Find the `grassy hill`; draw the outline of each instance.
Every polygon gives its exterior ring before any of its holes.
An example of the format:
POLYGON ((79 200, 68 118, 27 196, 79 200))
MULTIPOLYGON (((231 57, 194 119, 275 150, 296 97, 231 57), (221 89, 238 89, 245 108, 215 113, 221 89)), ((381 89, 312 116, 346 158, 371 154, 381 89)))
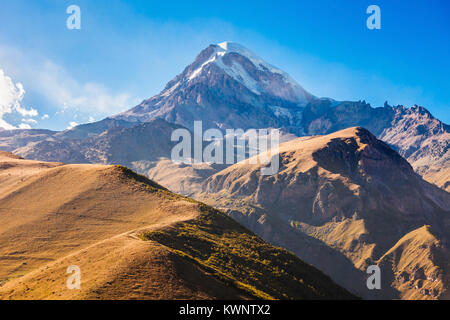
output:
POLYGON ((84 165, 68 165, 24 160, 2 152, 0 156, 0 284, 0 299, 253 299, 325 299, 354 298, 351 294, 334 284, 329 278, 286 251, 268 244, 223 214, 201 203, 172 193, 152 181, 120 166, 84 165), (70 290, 66 288, 67 268, 72 265, 80 266, 81 274, 81 290, 70 290))

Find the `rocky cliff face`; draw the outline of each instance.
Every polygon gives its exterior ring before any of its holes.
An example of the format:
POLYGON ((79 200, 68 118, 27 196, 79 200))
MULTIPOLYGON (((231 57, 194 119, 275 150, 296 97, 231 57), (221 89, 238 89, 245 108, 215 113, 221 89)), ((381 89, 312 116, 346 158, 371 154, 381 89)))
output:
MULTIPOLYGON (((343 269, 354 273, 359 270, 364 272, 369 265, 375 264, 406 234, 425 225, 429 225, 444 247, 444 253, 448 256, 449 252, 445 244, 449 238, 450 195, 421 179, 405 159, 365 129, 353 128, 337 132, 331 135, 297 139, 280 146, 280 171, 272 176, 260 176, 260 165, 240 163, 217 173, 205 181, 203 193, 198 196, 203 200, 225 209, 231 215, 263 236, 294 251, 298 255, 326 272, 344 286, 370 298, 374 293, 354 286, 355 278, 341 273, 343 269), (310 241, 319 251, 320 243, 333 250, 335 255, 341 255, 333 268, 326 257, 312 256, 307 248, 295 246, 292 242, 299 242, 305 237, 310 237, 319 242, 310 241), (348 260, 353 267, 347 265, 348 260)), ((440 260, 429 258, 442 275, 438 280, 442 285, 432 295, 417 293, 416 297, 431 298, 445 294, 444 272, 447 268, 440 260)), ((390 298, 405 296, 405 290, 416 290, 409 287, 405 289, 392 284, 387 289, 378 293, 379 297, 390 298)))

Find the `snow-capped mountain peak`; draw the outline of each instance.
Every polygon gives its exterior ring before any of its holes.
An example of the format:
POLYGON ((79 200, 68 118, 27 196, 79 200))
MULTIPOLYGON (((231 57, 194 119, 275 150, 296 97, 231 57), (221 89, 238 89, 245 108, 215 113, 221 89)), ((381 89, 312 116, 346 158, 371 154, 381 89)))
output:
MULTIPOLYGON (((189 71, 184 80, 189 82, 201 76, 207 65, 214 64, 225 72, 229 76, 243 85, 252 92, 258 95, 265 93, 271 95, 302 105, 307 104, 313 97, 285 72, 269 64, 248 49, 241 45, 233 42, 223 42, 216 45, 212 45, 207 48, 209 55, 201 55, 202 61, 193 69, 189 71)), ((169 92, 180 84, 174 83, 172 87, 165 89, 169 92)))

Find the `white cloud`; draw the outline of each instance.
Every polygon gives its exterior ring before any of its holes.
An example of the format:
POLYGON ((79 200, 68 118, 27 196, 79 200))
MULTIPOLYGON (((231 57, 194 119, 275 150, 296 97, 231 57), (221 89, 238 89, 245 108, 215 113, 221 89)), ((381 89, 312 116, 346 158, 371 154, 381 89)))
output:
MULTIPOLYGON (((131 94, 124 92, 113 92, 103 85, 92 81, 83 82, 78 80, 73 76, 65 68, 46 58, 38 55, 30 56, 13 47, 4 46, 0 46, 0 60, 3 66, 7 66, 11 73, 20 78, 34 94, 38 94, 44 97, 46 100, 59 109, 55 110, 60 114, 68 110, 77 112, 88 113, 97 117, 107 116, 124 111, 138 103, 139 101, 132 98, 131 94)), ((18 112, 28 112, 19 108, 18 112)), ((33 116, 30 114, 23 114, 23 116, 33 116)))
MULTIPOLYGON (((58 119, 63 121, 61 118, 72 118, 75 114, 79 114, 84 117, 92 116, 97 119, 103 117, 119 113, 139 103, 142 99, 134 99, 131 94, 124 92, 113 92, 103 84, 92 81, 80 81, 62 66, 38 54, 26 55, 17 48, 0 45, 0 57, 1 67, 8 68, 8 72, 19 78, 26 84, 27 90, 31 92, 34 96, 41 96, 47 103, 46 107, 55 108, 51 110, 56 115, 61 117, 58 119)), ((34 117, 36 110, 27 110, 19 107, 16 111, 24 117, 34 117)), ((50 118, 43 115, 42 120, 50 118)))
POLYGON ((39 115, 38 111, 34 109, 27 109, 23 108, 19 105, 18 107, 17 105, 16 111, 23 116, 30 117, 35 117, 39 115))
POLYGON ((68 127, 65 129, 69 130, 79 125, 78 124, 78 123, 74 121, 73 121, 71 122, 70 122, 68 127))
MULTIPOLYGON (((17 113, 23 116, 28 117, 34 117, 38 115, 38 112, 34 109, 27 109, 21 106, 21 103, 25 94, 25 91, 21 83, 14 83, 12 79, 5 75, 4 71, 0 68, 0 127, 8 130, 17 128, 13 125, 4 120, 3 117, 6 114, 10 114, 17 113)), ((20 128, 31 127, 23 122, 19 127, 20 128)), ((31 119, 27 119, 30 120, 35 120, 31 119)))
POLYGON ((44 114, 41 118, 41 120, 44 120, 49 119, 49 115, 48 114, 44 114))

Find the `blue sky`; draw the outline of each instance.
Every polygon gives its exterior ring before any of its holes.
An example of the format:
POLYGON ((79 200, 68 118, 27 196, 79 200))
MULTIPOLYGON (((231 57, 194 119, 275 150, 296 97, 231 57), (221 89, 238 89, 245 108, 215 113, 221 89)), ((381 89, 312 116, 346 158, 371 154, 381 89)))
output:
POLYGON ((0 112, 0 119, 14 126, 26 124, 35 128, 65 129, 71 124, 97 120, 130 108, 162 90, 166 83, 183 70, 202 49, 213 43, 235 41, 249 48, 268 62, 286 71, 306 89, 317 96, 326 96, 341 100, 365 100, 375 106, 380 106, 387 100, 390 104, 423 105, 444 122, 450 123, 450 87, 450 2, 444 0, 414 1, 367 1, 363 0, 333 1, 252 1, 195 1, 43 0, 2 0, 0 6, 0 74, 3 78, 3 96, 7 87, 12 87, 8 102, 9 108, 4 103, 0 112), (82 30, 68 30, 66 26, 66 7, 75 3, 81 8, 82 30), (376 3, 381 9, 381 30, 369 30, 366 26, 366 7, 376 3))

